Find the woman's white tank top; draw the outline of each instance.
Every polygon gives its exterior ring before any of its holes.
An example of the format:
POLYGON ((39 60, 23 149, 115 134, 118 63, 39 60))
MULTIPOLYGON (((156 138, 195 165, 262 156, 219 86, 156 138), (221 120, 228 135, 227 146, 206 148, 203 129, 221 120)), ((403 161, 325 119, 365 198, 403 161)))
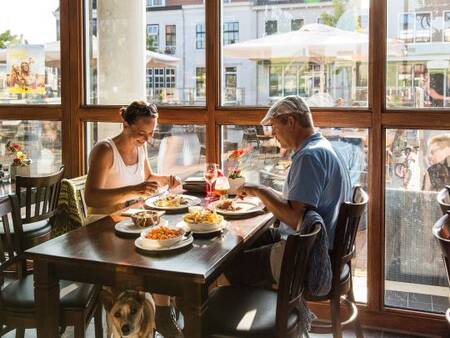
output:
POLYGON ((145 168, 146 154, 144 146, 138 148, 138 163, 131 165, 126 165, 116 146, 114 142, 110 137, 101 142, 103 142, 108 144, 113 150, 113 163, 106 180, 104 188, 117 188, 125 186, 136 185, 141 183, 145 181, 145 168))

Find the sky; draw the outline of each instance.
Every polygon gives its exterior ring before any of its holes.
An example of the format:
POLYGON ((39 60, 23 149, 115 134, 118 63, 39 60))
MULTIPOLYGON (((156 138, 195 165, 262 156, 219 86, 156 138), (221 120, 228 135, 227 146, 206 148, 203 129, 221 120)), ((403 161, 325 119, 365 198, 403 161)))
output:
POLYGON ((0 0, 0 33, 10 29, 11 33, 20 36, 22 33, 24 38, 31 44, 42 44, 46 42, 56 41, 56 19, 52 13, 59 7, 59 0, 0 0))

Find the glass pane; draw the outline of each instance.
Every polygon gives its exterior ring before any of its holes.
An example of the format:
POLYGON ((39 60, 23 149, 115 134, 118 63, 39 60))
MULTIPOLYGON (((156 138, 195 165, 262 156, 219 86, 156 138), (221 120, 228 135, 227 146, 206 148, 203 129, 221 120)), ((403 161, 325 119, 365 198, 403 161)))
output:
POLYGON ((40 1, 26 0, 6 0, 0 2, 0 104, 59 104, 61 100, 60 32, 59 0, 44 0, 40 1))
MULTIPOLYGON (((286 149, 280 148, 278 143, 272 136, 269 128, 261 126, 248 126, 226 125, 221 128, 222 142, 222 164, 225 174, 228 174, 238 165, 247 182, 262 184, 281 192, 290 166, 290 153, 286 149), (244 154, 238 163, 230 155, 235 149, 244 149, 244 154)), ((347 164, 351 177, 352 185, 361 184, 366 191, 368 186, 367 182, 368 176, 367 151, 368 133, 367 129, 335 128, 318 128, 324 136, 328 138, 337 151, 341 154, 347 164)), ((354 289, 356 300, 360 302, 367 302, 367 217, 365 217, 360 226, 356 240, 357 250, 357 256, 353 262, 354 274, 354 289)))
POLYGON ((450 94, 449 80, 450 62, 450 2, 429 0, 415 1, 406 1, 388 0, 388 9, 387 61, 386 106, 393 109, 412 108, 438 109, 450 106, 449 98, 450 94))
MULTIPOLYGON (((150 165, 153 171, 160 174, 171 174, 180 176, 183 180, 188 177, 193 175, 202 176, 205 159, 205 126, 197 125, 158 125, 151 143, 147 145, 148 155, 150 165)), ((88 122, 86 125, 86 154, 88 155, 96 143, 108 137, 113 137, 121 133, 122 127, 122 123, 88 122)))
POLYGON ((21 150, 31 162, 31 175, 39 175, 51 173, 57 171, 62 164, 61 149, 61 122, 51 121, 35 121, 13 120, 2 120, 0 123, 0 163, 4 167, 8 167, 14 160, 17 157, 15 153, 9 151, 6 146, 8 142, 15 143, 21 147, 21 150))
POLYGON ((450 306, 448 283, 438 244, 433 237, 431 229, 435 221, 442 215, 436 199, 437 190, 442 189, 446 184, 450 184, 450 131, 440 130, 388 129, 386 133, 386 169, 385 202, 385 302, 387 306, 434 312, 444 312, 450 306))
POLYGON ((346 1, 281 1, 263 0, 251 1, 252 5, 246 6, 240 1, 222 1, 222 105, 241 106, 269 105, 280 97, 288 95, 299 95, 305 98, 312 107, 367 107, 368 71, 369 1, 362 0, 346 1), (236 68, 236 79, 231 88, 227 78, 227 70, 230 66, 236 68), (236 93, 231 101, 230 91, 236 93))
MULTIPOLYGON (((126 104, 138 98, 164 105, 205 105, 204 93, 205 79, 197 73, 205 69, 205 8, 202 1, 179 1, 175 4, 163 0, 127 1, 85 0, 86 44, 86 96, 88 104, 126 104), (203 82, 199 85, 199 76, 203 82)), ((236 27, 230 26, 230 39, 234 38, 236 27)))

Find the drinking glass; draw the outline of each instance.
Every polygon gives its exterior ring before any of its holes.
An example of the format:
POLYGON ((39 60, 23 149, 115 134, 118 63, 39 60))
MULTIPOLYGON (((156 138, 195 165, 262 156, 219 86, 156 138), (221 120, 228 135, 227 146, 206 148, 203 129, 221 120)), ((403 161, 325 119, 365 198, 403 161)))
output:
POLYGON ((220 196, 220 200, 224 199, 230 188, 229 182, 227 177, 223 176, 216 178, 215 186, 215 190, 220 196))
POLYGON ((204 177, 207 184, 207 200, 209 201, 212 197, 212 186, 216 180, 218 175, 218 164, 214 163, 206 163, 204 173, 204 177))

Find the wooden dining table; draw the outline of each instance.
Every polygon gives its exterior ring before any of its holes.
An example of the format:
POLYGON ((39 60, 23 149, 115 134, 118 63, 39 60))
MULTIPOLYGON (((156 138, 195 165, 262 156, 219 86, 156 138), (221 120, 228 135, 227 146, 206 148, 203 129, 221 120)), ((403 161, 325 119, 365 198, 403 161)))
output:
MULTIPOLYGON (((243 219, 228 220, 228 226, 220 235, 210 238, 195 238, 192 245, 178 251, 155 254, 146 254, 138 252, 134 244, 135 239, 118 236, 114 228, 115 224, 125 218, 116 213, 25 251, 27 256, 34 261, 34 277, 36 309, 39 323, 37 334, 39 338, 48 338, 59 337, 59 279, 109 286, 119 289, 134 289, 177 297, 177 301, 184 316, 184 337, 202 337, 202 314, 207 306, 208 288, 226 268, 237 254, 256 239, 266 228, 273 224, 274 216, 270 213, 265 213, 243 219)), ((182 220, 182 215, 163 215, 171 226, 182 220)))

